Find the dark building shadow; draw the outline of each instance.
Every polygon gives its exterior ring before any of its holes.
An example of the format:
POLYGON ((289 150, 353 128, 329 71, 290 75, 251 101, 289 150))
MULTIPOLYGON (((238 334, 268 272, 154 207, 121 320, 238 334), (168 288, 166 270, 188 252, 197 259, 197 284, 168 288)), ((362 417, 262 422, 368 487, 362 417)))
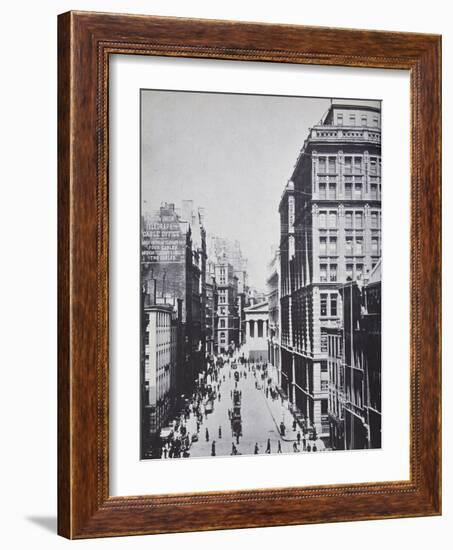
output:
POLYGON ((30 516, 25 518, 30 522, 44 529, 53 533, 57 533, 57 520, 56 516, 30 516))

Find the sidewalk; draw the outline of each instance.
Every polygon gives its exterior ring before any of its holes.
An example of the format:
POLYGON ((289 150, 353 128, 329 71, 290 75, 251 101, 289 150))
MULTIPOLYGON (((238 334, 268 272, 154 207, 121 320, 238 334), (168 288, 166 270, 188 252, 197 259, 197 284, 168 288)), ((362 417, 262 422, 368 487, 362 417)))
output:
MULTIPOLYGON (((295 419, 292 410, 291 404, 288 399, 277 385, 276 370, 274 366, 270 364, 268 366, 268 372, 272 381, 272 386, 278 391, 278 396, 276 399, 272 399, 270 392, 267 398, 266 396, 265 388, 263 388, 263 396, 270 411, 282 439, 283 440, 289 442, 297 442, 297 433, 300 432, 303 439, 302 429, 297 422, 296 430, 293 430, 293 423, 295 419), (285 427, 285 435, 281 435, 280 425, 283 420, 285 427)), ((315 443, 318 451, 325 451, 326 449, 324 441, 318 437, 315 441, 309 440, 311 447, 315 443)))

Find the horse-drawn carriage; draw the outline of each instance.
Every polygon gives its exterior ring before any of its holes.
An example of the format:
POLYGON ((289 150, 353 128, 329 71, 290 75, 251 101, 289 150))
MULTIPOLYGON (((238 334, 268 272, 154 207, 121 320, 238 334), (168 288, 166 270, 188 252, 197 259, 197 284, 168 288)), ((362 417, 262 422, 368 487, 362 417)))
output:
POLYGON ((235 389, 234 391, 233 389, 233 405, 235 406, 239 406, 239 410, 240 409, 241 403, 241 393, 239 390, 235 389))
POLYGON ((242 423, 241 418, 240 416, 236 418, 235 419, 234 415, 231 421, 231 425, 233 437, 237 437, 242 436, 242 423))
POLYGON ((205 413, 208 414, 212 413, 213 411, 213 401, 212 399, 208 399, 205 405, 205 413))
POLYGON ((233 407, 231 415, 231 424, 232 432, 234 437, 242 436, 242 429, 241 406, 241 392, 237 390, 233 390, 233 407))

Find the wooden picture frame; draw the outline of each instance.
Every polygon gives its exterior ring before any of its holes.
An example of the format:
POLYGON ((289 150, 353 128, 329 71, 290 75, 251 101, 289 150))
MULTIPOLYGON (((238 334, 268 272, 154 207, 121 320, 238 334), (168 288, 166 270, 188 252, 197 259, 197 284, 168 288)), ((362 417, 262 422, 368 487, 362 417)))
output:
POLYGON ((58 533, 69 538, 81 538, 283 525, 436 515, 441 513, 441 121, 441 38, 435 35, 326 28, 80 12, 60 14, 58 24, 58 211, 59 298, 58 321, 58 533), (109 297, 108 112, 109 58, 110 54, 183 57, 380 68, 410 70, 411 120, 411 143, 410 404, 410 480, 360 484, 127 497, 109 497, 109 405, 108 398, 109 376, 109 297))

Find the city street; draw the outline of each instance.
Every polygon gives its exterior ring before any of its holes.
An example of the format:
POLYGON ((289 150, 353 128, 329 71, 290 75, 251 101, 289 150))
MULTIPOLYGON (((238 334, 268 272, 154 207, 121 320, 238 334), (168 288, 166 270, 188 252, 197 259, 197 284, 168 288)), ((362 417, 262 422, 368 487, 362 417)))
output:
MULTIPOLYGON (((217 369, 217 384, 213 378, 212 386, 216 388, 216 397, 213 401, 213 411, 203 415, 202 420, 199 424, 198 441, 193 441, 190 448, 190 457, 212 457, 214 441, 215 456, 226 456, 232 454, 234 444, 238 454, 247 455, 255 453, 256 444, 259 455, 268 451, 268 439, 270 443, 270 453, 282 452, 283 453, 303 451, 303 438, 300 428, 293 429, 294 418, 288 407, 287 401, 280 396, 273 381, 269 384, 270 372, 264 377, 262 365, 245 364, 231 359, 217 369), (242 434, 238 439, 232 430, 230 416, 233 409, 233 393, 235 389, 241 393, 241 405, 240 409, 242 434), (284 436, 280 432, 282 421, 285 425, 284 436), (301 433, 301 441, 297 445, 297 432, 301 433)), ((197 417, 192 411, 184 422, 190 441, 197 430, 197 417)), ((312 448, 314 443, 318 451, 324 450, 323 441, 309 442, 312 448)))

